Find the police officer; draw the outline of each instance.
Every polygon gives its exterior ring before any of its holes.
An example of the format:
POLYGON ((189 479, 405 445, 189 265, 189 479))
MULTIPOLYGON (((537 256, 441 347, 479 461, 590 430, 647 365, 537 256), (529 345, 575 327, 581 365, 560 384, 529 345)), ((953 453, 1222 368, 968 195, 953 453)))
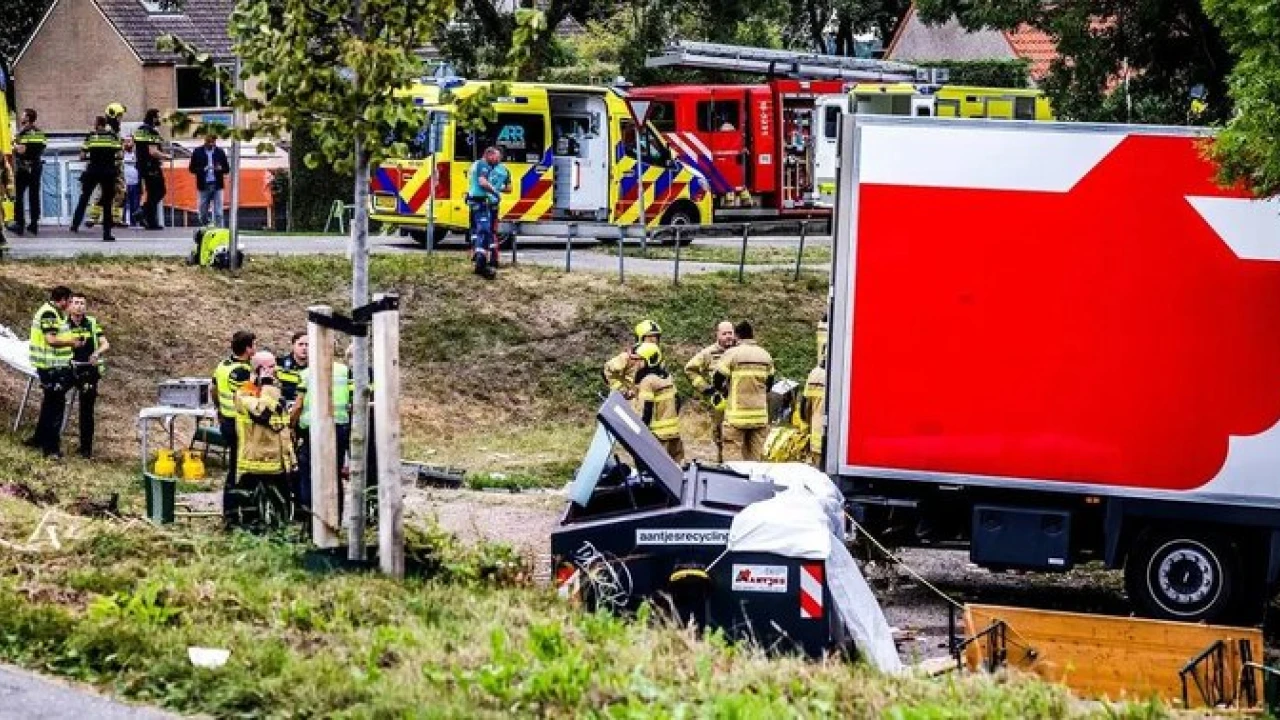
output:
POLYGON ((724 353, 714 375, 715 388, 727 398, 723 434, 725 460, 759 461, 762 457, 769 422, 767 394, 774 381, 775 369, 771 355, 755 342, 753 329, 750 323, 744 321, 735 326, 738 344, 724 353))
POLYGON ((142 219, 145 228, 149 230, 161 230, 159 211, 159 204, 166 195, 165 179, 163 174, 162 163, 169 160, 169 156, 160 150, 163 140, 156 127, 160 124, 160 110, 151 107, 145 114, 143 124, 133 132, 136 148, 137 167, 145 192, 145 199, 142 210, 142 219))
POLYGON ((13 152, 16 165, 16 195, 14 199, 14 223, 10 230, 20 236, 28 231, 34 235, 38 233, 38 224, 41 212, 41 182, 43 162, 42 157, 47 145, 46 135, 36 126, 37 116, 36 110, 27 107, 22 113, 20 119, 20 129, 14 141, 13 152), (27 216, 24 212, 24 193, 27 197, 29 208, 29 224, 25 222, 27 216))
POLYGON ((306 332, 295 332, 291 339, 291 348, 288 354, 281 356, 277 356, 275 376, 277 383, 281 390, 282 399, 286 406, 292 408, 296 397, 303 382, 303 374, 308 365, 309 347, 309 340, 306 332))
POLYGON ((87 299, 83 293, 73 293, 68 308, 67 326, 70 336, 83 342, 73 349, 73 369, 74 385, 78 391, 80 444, 78 453, 85 459, 91 458, 95 428, 95 410, 98 384, 104 367, 102 357, 111 346, 104 332, 102 326, 94 316, 86 315, 87 299))
POLYGON ((32 319, 29 341, 29 357, 41 383, 43 394, 35 435, 24 444, 41 449, 45 457, 61 459, 60 440, 67 393, 72 384, 71 367, 73 351, 84 343, 68 334, 66 313, 73 292, 63 285, 51 289, 50 299, 37 310, 32 319))
POLYGON ((81 194, 73 215, 71 227, 72 232, 77 232, 84 218, 87 205, 95 187, 100 189, 100 203, 103 210, 103 241, 112 242, 116 239, 111 234, 113 223, 111 208, 119 175, 119 165, 122 147, 119 135, 110 129, 105 116, 98 116, 95 121, 94 130, 87 136, 82 146, 81 157, 89 162, 81 177, 81 194))
POLYGON ((220 362, 213 372, 212 378, 217 400, 219 429, 228 452, 228 468, 223 497, 224 508, 235 507, 235 498, 238 449, 236 395, 244 383, 251 378, 250 358, 254 355, 256 338, 253 333, 244 330, 235 332, 231 340, 231 355, 220 362))

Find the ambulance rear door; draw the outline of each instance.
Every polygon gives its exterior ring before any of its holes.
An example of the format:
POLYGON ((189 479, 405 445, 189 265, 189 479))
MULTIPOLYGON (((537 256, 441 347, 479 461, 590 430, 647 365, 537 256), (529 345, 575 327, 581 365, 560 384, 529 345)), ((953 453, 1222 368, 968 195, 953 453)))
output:
POLYGON ((832 207, 834 203, 837 172, 838 139, 840 122, 848 107, 849 99, 845 94, 819 96, 816 101, 817 129, 815 136, 814 171, 815 183, 819 195, 818 204, 823 207, 832 207))
POLYGON ((500 219, 510 221, 534 221, 550 219, 553 208, 554 169, 551 149, 548 139, 550 135, 548 103, 545 91, 532 87, 513 97, 501 97, 495 104, 496 118, 479 131, 468 131, 455 124, 454 157, 452 180, 455 189, 452 194, 458 213, 468 213, 465 206, 470 180, 469 173, 474 162, 481 157, 486 147, 495 146, 502 150, 502 162, 510 175, 510 191, 501 195, 500 219))

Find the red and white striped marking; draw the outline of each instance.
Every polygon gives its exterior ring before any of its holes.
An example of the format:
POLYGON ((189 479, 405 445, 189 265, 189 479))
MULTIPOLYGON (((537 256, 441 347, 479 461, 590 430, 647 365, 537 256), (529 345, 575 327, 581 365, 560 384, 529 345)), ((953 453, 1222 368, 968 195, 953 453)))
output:
POLYGON ((819 619, 823 617, 823 586, 824 572, 823 565, 819 563, 802 565, 800 569, 800 613, 802 619, 819 619))

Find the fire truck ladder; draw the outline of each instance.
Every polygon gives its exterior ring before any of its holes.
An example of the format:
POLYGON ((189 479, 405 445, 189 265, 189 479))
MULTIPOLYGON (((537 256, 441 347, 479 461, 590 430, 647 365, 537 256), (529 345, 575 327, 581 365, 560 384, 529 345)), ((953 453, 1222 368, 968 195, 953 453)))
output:
POLYGON ((646 59, 646 67, 681 67, 740 72, 801 79, 830 79, 860 81, 898 82, 915 82, 918 76, 916 67, 905 63, 791 51, 766 49, 704 42, 681 41, 665 47, 661 54, 646 59))

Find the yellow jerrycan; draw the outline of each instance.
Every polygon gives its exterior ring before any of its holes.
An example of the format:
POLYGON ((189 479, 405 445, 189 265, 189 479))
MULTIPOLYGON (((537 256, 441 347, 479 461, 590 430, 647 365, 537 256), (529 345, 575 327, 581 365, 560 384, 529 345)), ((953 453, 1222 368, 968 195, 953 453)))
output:
POLYGON ((173 477, 177 469, 176 464, 172 450, 161 449, 157 451, 157 456, 153 466, 153 474, 159 477, 173 477))
POLYGON ((205 466, 200 456, 188 450, 189 451, 183 451, 181 467, 182 471, 182 477, 187 480, 201 480, 205 478, 205 466))

